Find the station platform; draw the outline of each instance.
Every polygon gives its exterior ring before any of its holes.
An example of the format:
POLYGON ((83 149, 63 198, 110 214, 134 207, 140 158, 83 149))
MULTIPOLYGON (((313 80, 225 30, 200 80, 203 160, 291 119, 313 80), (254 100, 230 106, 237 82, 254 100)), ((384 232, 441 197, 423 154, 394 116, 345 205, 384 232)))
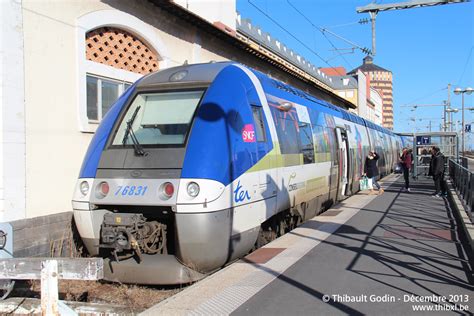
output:
POLYGON ((466 245, 447 199, 431 197, 435 187, 430 179, 420 179, 411 183, 411 193, 402 193, 403 179, 397 175, 392 175, 380 181, 386 192, 381 195, 371 195, 361 192, 258 250, 142 313, 142 315, 307 315, 421 315, 434 313, 463 315, 472 313, 474 309, 472 254, 466 245))

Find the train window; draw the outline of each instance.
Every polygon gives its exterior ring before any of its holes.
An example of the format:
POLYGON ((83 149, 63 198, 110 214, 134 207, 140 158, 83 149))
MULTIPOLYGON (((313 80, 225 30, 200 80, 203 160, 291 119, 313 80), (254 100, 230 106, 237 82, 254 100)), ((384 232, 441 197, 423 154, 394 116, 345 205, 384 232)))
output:
POLYGON ((266 140, 265 127, 264 123, 263 118, 262 108, 257 106, 251 106, 255 125, 257 140, 259 142, 265 142, 266 140))
POLYGON ((335 134, 335 130, 334 129, 326 128, 324 132, 326 136, 327 134, 327 138, 330 154, 330 160, 332 160, 336 165, 338 162, 338 146, 335 134))
POLYGON ((315 146, 316 158, 316 162, 322 162, 329 161, 330 159, 330 151, 329 136, 326 130, 321 126, 316 126, 318 125, 314 126, 313 127, 313 131, 315 138, 315 146))
POLYGON ((298 123, 296 119, 296 113, 293 109, 288 112, 281 112, 278 108, 274 107, 270 107, 274 120, 281 152, 283 155, 290 154, 300 154, 299 142, 298 137, 298 123))
POLYGON ((304 164, 308 164, 313 163, 315 162, 314 151, 313 138, 310 124, 301 122, 299 122, 299 132, 301 147, 301 152, 303 155, 303 160, 304 164))
POLYGON ((137 95, 128 109, 117 130, 112 145, 132 145, 134 136, 140 145, 173 146, 184 144, 188 132, 195 112, 204 91, 202 90, 193 90, 191 91, 159 92, 160 93, 142 93, 137 95), (127 128, 130 123, 132 128, 127 128))

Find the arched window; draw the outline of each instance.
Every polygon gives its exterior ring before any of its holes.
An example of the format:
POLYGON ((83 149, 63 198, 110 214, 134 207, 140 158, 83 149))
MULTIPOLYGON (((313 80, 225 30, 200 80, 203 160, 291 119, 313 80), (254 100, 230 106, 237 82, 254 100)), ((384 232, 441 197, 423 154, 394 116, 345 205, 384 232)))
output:
MULTIPOLYGON (((93 62, 98 63, 119 69, 143 75, 155 71, 159 70, 159 59, 157 53, 145 43, 136 36, 124 30, 114 27, 101 27, 86 33, 86 60, 93 62)), ((102 74, 87 73, 87 117, 89 122, 99 122, 115 101, 128 87, 132 82, 119 78, 110 78, 100 75, 102 74)))
POLYGON ((156 29, 131 15, 117 10, 102 10, 89 13, 79 18, 77 23, 79 94, 79 123, 81 131, 94 132, 99 123, 116 99, 134 82, 146 74, 167 67, 165 48, 158 35, 156 29))
POLYGON ((158 70, 159 59, 156 52, 136 36, 124 30, 113 27, 102 27, 86 33, 86 56, 87 60, 104 64, 117 68, 137 73, 144 74, 158 70))

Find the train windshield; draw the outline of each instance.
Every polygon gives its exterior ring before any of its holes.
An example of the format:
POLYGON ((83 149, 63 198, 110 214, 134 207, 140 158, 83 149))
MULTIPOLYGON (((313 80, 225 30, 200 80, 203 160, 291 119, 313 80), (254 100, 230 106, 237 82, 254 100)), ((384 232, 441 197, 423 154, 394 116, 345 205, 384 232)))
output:
POLYGON ((185 141, 190 128, 195 111, 205 90, 193 90, 191 91, 183 91, 148 93, 144 93, 138 94, 128 109, 118 128, 114 139, 112 145, 135 145, 176 146, 183 145, 185 141))

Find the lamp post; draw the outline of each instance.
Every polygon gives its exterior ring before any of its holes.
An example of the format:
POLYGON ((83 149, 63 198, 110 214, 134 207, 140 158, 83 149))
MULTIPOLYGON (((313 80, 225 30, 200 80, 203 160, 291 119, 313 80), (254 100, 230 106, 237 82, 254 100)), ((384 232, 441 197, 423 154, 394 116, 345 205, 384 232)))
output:
POLYGON ((462 138, 461 140, 462 142, 461 148, 463 155, 465 150, 464 145, 464 138, 465 130, 464 132, 465 127, 464 120, 464 95, 466 92, 469 96, 474 90, 474 89, 470 87, 468 87, 464 89, 458 88, 454 89, 454 94, 458 95, 461 94, 462 96, 462 127, 461 132, 462 138))
POLYGON ((456 108, 452 108, 450 107, 446 109, 446 111, 448 114, 448 119, 446 125, 446 127, 449 127, 449 131, 453 131, 454 130, 453 126, 453 122, 452 113, 457 113, 458 111, 458 109, 456 108))

